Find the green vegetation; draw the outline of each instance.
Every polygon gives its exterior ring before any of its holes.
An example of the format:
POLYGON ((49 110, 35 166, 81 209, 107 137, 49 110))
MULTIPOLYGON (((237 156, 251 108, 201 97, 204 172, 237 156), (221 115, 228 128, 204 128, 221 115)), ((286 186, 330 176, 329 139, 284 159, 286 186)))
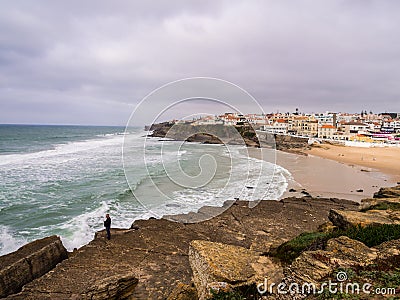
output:
MULTIPOLYGON (((399 298, 390 297, 390 295, 394 295, 394 290, 389 291, 388 289, 394 289, 396 290, 395 294, 398 294, 399 290, 398 289, 400 285, 400 268, 398 267, 400 258, 398 258, 389 265, 371 265, 364 267, 360 267, 355 269, 345 268, 347 269, 340 268, 336 270, 333 274, 331 279, 335 280, 337 272, 342 271, 346 272, 348 276, 348 281, 358 283, 360 286, 364 283, 370 283, 373 289, 378 288, 387 290, 388 295, 388 299, 397 299, 399 298)), ((321 299, 366 299, 356 294, 334 293, 330 293, 327 288, 325 291, 316 298, 321 299)))
POLYGON ((374 205, 366 209, 361 210, 364 212, 370 210, 400 210, 400 203, 381 202, 381 203, 374 205))
POLYGON ((261 297, 257 290, 256 286, 254 285, 250 285, 252 286, 247 286, 239 287, 232 291, 226 292, 228 291, 219 291, 219 292, 212 290, 210 291, 212 295, 212 299, 215 300, 254 300, 261 299, 261 297))
POLYGON ((323 241, 327 237, 327 233, 317 232, 306 232, 301 234, 293 239, 281 245, 275 250, 273 250, 271 254, 285 262, 289 263, 299 256, 303 251, 307 250, 311 250, 311 245, 315 244, 318 241, 323 241))
POLYGON ((313 232, 303 233, 291 240, 281 245, 277 248, 271 251, 270 255, 274 256, 280 259, 284 262, 290 263, 304 251, 311 250, 325 249, 327 241, 332 238, 335 238, 341 236, 346 236, 352 239, 360 241, 369 247, 375 246, 387 241, 395 239, 400 239, 400 225, 382 224, 384 225, 368 226, 364 227, 358 226, 351 227, 346 230, 336 230, 328 233, 318 232, 313 232))

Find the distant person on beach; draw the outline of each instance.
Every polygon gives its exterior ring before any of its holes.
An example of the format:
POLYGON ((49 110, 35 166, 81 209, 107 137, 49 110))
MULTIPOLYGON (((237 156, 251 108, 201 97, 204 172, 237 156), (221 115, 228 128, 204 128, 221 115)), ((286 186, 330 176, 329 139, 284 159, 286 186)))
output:
POLYGON ((106 214, 106 220, 104 222, 104 227, 106 228, 107 238, 109 241, 111 236, 110 234, 111 220, 111 219, 109 215, 110 214, 106 214))

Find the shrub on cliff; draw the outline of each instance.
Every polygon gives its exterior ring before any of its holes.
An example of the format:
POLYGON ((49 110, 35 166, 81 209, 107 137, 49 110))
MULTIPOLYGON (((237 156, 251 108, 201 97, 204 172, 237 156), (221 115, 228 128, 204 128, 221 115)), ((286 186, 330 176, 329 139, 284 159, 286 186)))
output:
POLYGON ((281 245, 277 248, 271 251, 270 254, 278 258, 284 262, 290 263, 304 251, 311 250, 325 249, 327 241, 332 238, 335 238, 341 236, 346 236, 352 239, 357 240, 365 244, 366 246, 371 247, 376 246, 384 242, 396 239, 400 239, 400 225, 386 224, 380 225, 370 225, 365 227, 359 226, 354 226, 344 230, 336 230, 328 233, 318 232, 309 232, 303 233, 291 240, 281 245))

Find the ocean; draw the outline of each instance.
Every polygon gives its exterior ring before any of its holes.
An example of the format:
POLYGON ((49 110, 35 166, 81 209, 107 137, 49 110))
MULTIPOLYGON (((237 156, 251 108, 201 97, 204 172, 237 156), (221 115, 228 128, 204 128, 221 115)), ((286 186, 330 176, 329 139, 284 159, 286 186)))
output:
POLYGON ((241 146, 206 145, 148 138, 143 128, 130 128, 126 131, 124 127, 20 125, 0 125, 0 255, 6 254, 33 240, 55 234, 60 236, 67 249, 79 248, 93 239, 95 232, 102 229, 105 212, 112 216, 112 227, 129 228, 134 220, 192 212, 205 205, 220 206, 227 200, 236 198, 249 200, 268 199, 278 199, 287 188, 290 173, 277 165, 248 157, 246 148, 241 146), (129 141, 129 147, 123 148, 124 141, 129 141))

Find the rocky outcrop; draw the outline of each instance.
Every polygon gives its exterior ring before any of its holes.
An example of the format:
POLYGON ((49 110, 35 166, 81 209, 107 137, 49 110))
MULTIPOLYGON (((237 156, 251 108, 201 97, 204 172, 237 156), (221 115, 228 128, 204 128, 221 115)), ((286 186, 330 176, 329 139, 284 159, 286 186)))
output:
POLYGON ((323 279, 330 275, 336 268, 341 267, 345 268, 359 266, 370 264, 377 258, 377 250, 369 248, 362 243, 351 239, 347 237, 343 236, 341 237, 329 240, 326 249, 327 250, 306 251, 301 254, 292 264, 290 268, 292 277, 298 282, 309 282, 317 285, 323 279))
POLYGON ((280 282, 283 277, 282 268, 279 263, 246 248, 237 246, 205 241, 196 240, 190 243, 189 252, 189 260, 193 273, 193 280, 198 292, 199 299, 208 299, 212 297, 211 290, 218 292, 222 289, 226 291, 232 290, 238 287, 255 285, 260 282, 263 282, 264 278, 268 278, 275 282, 280 282))
MULTIPOLYGON (((105 239, 104 232, 100 232, 92 242, 74 252, 69 259, 62 262, 45 275, 25 285, 20 293, 9 297, 8 299, 120 299, 126 298, 137 299, 165 299, 172 296, 178 299, 191 299, 189 298, 178 298, 193 294, 192 281, 193 275, 188 256, 190 241, 200 240, 236 246, 258 253, 267 253, 269 249, 293 238, 305 231, 316 231, 318 225, 328 221, 329 209, 357 209, 358 205, 353 202, 335 199, 289 198, 279 201, 262 201, 255 207, 249 209, 249 203, 245 201, 230 202, 226 208, 203 208, 200 212, 202 218, 208 214, 213 215, 212 210, 221 210, 219 215, 209 220, 198 223, 190 223, 197 219, 195 213, 173 217, 180 220, 184 223, 175 222, 164 219, 137 220, 131 230, 114 230, 110 241, 105 239)), ((256 264, 252 267, 256 273, 256 264)))
POLYGON ((46 238, 34 241, 22 247, 17 251, 7 255, 0 257, 0 297, 4 297, 11 294, 19 292, 24 285, 41 276, 49 271, 62 261, 68 257, 67 252, 58 236, 52 236, 46 238))
POLYGON ((399 198, 400 196, 400 185, 393 187, 380 188, 380 190, 374 194, 374 198, 399 198))
POLYGON ((244 145, 251 147, 259 147, 260 143, 254 129, 250 125, 236 126, 226 126, 218 124, 212 125, 194 125, 190 123, 183 123, 163 122, 165 123, 154 124, 148 127, 152 133, 148 136, 153 137, 169 138, 169 139, 207 144, 221 144, 244 145))
POLYGON ((393 241, 388 241, 383 243, 376 247, 377 251, 378 251, 377 255, 377 259, 380 263, 388 261, 395 257, 399 257, 400 255, 400 240, 391 240, 393 241))
POLYGON ((334 254, 331 258, 331 263, 338 265, 342 267, 353 266, 364 266, 372 263, 377 257, 377 253, 375 249, 367 247, 366 245, 361 242, 351 239, 345 236, 340 237, 328 240, 327 245, 325 250, 334 254))
POLYGON ((326 278, 339 268, 353 268, 358 269, 370 266, 376 266, 377 263, 382 267, 387 262, 399 257, 400 253, 399 247, 400 245, 400 240, 395 240, 383 243, 376 247, 370 248, 358 241, 353 240, 347 237, 343 236, 341 237, 329 240, 327 245, 326 250, 308 251, 304 252, 294 261, 290 267, 290 276, 286 278, 287 281, 294 282, 301 284, 305 282, 314 284, 318 287, 326 278))
POLYGON ((287 152, 294 153, 302 155, 306 155, 304 152, 304 150, 310 149, 310 145, 308 143, 308 138, 297 137, 285 135, 276 135, 278 134, 274 135, 275 139, 276 149, 279 150, 287 152))
POLYGON ((167 300, 196 300, 198 299, 197 292, 196 288, 191 285, 180 283, 178 283, 174 290, 172 292, 168 297, 167 300))
POLYGON ((400 197, 395 197, 397 198, 382 198, 362 199, 361 202, 361 209, 364 210, 370 210, 376 208, 377 206, 384 207, 388 209, 390 209, 390 207, 395 207, 400 209, 400 197))
POLYGON ((348 211, 338 210, 332 209, 329 214, 329 219, 333 224, 335 226, 342 229, 346 229, 352 226, 356 226, 358 225, 362 226, 386 224, 400 224, 399 212, 395 212, 382 210, 370 210, 365 212, 355 211, 348 211))

